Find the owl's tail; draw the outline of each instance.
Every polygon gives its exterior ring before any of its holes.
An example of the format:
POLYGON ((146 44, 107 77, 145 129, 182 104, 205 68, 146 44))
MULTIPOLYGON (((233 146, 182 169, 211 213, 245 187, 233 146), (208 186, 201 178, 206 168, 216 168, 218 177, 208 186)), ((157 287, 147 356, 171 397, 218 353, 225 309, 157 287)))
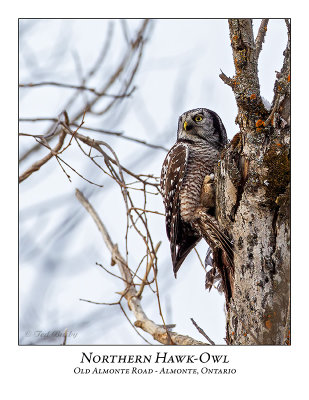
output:
POLYGON ((234 279, 234 254, 233 245, 229 238, 222 232, 216 219, 212 216, 208 214, 202 208, 196 212, 196 219, 193 223, 195 227, 204 238, 212 249, 213 257, 213 268, 210 273, 207 273, 206 278, 206 288, 210 289, 214 281, 217 277, 216 273, 217 269, 220 272, 222 289, 225 294, 227 308, 230 299, 233 295, 234 285, 233 283, 234 279))
POLYGON ((197 218, 193 223, 195 227, 204 238, 209 245, 213 248, 220 248, 225 254, 230 267, 234 272, 234 254, 233 245, 229 238, 222 232, 216 219, 212 216, 206 213, 205 210, 202 209, 197 212, 197 218))
POLYGON ((192 235, 185 238, 182 241, 179 245, 174 245, 176 244, 171 243, 171 250, 173 266, 173 271, 176 279, 177 273, 180 267, 187 256, 190 252, 197 244, 201 238, 202 237, 192 235))

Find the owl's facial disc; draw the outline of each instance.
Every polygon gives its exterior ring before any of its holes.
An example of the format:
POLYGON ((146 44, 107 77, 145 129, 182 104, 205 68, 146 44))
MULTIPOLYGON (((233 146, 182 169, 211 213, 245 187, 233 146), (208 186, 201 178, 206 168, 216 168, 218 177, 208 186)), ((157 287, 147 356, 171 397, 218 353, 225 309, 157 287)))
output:
POLYGON ((197 128, 204 118, 204 116, 202 113, 198 113, 198 114, 188 116, 185 119, 183 126, 184 131, 188 132, 194 128, 197 128))
POLYGON ((179 118, 178 124, 177 139, 180 140, 187 140, 195 142, 205 141, 214 148, 221 149, 227 142, 226 132, 220 117, 215 112, 204 108, 198 108, 196 109, 190 110, 182 114, 179 118))

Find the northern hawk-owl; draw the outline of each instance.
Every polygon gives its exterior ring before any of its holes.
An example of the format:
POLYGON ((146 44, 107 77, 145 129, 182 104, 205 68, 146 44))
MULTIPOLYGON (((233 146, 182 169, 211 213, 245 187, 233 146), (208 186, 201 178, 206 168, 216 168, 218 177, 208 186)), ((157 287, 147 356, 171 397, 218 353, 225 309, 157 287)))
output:
POLYGON ((227 134, 221 119, 215 112, 205 108, 197 108, 186 112, 181 115, 178 122, 177 141, 167 154, 162 167, 161 176, 161 189, 165 207, 167 235, 169 239, 174 272, 175 276, 185 258, 201 238, 202 234, 200 227, 197 223, 197 210, 202 208, 207 211, 207 217, 201 218, 199 222, 205 224, 203 231, 205 239, 211 247, 217 247, 224 250, 229 247, 225 235, 221 233, 215 218, 213 192, 207 197, 207 191, 201 189, 209 182, 209 177, 213 172, 221 151, 227 143, 227 134), (205 231, 208 232, 205 238, 205 231))

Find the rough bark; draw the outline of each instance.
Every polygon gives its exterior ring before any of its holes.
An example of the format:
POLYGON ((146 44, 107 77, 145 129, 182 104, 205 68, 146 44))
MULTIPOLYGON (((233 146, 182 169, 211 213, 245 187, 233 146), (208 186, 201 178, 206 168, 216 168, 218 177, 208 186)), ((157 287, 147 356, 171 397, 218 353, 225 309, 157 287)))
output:
POLYGON ((235 66, 235 75, 232 79, 221 73, 222 80, 231 87, 234 93, 238 108, 237 122, 240 130, 222 155, 216 174, 216 196, 218 220, 223 229, 228 232, 234 243, 234 275, 231 280, 232 295, 227 301, 227 343, 233 345, 276 344, 290 344, 290 145, 290 23, 286 21, 288 32, 288 42, 284 55, 284 62, 281 72, 277 74, 271 110, 266 110, 260 95, 260 89, 258 75, 258 58, 265 35, 262 30, 267 30, 267 21, 263 20, 256 41, 253 36, 252 23, 250 19, 229 19, 230 36, 235 66))

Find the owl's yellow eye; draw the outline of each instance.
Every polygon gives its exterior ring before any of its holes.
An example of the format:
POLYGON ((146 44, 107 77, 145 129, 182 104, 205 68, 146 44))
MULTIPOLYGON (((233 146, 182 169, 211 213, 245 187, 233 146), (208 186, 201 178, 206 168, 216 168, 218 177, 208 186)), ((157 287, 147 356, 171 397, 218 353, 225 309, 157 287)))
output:
POLYGON ((195 121, 198 122, 202 121, 203 117, 200 115, 196 115, 194 118, 195 121))

